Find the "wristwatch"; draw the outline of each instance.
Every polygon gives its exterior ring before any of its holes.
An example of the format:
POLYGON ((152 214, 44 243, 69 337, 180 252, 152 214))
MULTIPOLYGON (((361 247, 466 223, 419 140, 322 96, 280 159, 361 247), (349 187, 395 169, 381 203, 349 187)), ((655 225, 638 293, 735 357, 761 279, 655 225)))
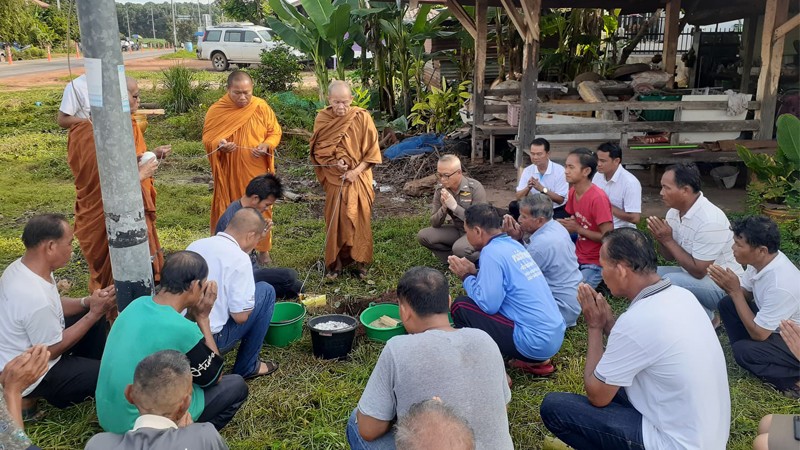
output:
POLYGON ((541 192, 545 194, 548 194, 549 190, 547 187, 544 187, 541 192))

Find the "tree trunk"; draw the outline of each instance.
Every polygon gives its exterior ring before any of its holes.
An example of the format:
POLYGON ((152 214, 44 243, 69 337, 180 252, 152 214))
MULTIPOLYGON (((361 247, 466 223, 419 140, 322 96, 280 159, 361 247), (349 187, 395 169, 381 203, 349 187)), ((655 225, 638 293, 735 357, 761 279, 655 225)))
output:
POLYGON ((623 47, 618 65, 622 65, 625 64, 628 58, 647 33, 647 32, 656 22, 662 15, 664 9, 658 9, 648 20, 644 26, 640 28, 636 35, 623 47))

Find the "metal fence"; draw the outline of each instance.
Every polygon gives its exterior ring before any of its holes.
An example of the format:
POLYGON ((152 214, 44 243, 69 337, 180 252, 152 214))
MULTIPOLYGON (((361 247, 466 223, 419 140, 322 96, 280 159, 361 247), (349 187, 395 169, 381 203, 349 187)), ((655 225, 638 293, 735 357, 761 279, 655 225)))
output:
MULTIPOLYGON (((632 14, 619 17, 619 28, 618 32, 619 36, 625 40, 631 39, 637 35, 641 29, 646 27, 643 38, 634 50, 633 54, 653 54, 662 53, 665 27, 665 17, 661 16, 649 25, 650 14, 632 14)), ((686 25, 679 36, 677 50, 678 54, 682 54, 688 52, 692 46, 693 27, 686 25)), ((714 25, 701 27, 703 31, 736 32, 741 34, 741 24, 729 24, 724 26, 714 25)))

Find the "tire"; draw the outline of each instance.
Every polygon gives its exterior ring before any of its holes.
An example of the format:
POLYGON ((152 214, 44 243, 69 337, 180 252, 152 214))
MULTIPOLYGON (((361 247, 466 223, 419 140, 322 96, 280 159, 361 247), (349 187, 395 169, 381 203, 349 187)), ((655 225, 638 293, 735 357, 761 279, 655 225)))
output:
POLYGON ((221 52, 215 52, 211 57, 211 61, 213 68, 217 71, 222 72, 228 70, 230 64, 229 64, 228 60, 225 55, 221 52))

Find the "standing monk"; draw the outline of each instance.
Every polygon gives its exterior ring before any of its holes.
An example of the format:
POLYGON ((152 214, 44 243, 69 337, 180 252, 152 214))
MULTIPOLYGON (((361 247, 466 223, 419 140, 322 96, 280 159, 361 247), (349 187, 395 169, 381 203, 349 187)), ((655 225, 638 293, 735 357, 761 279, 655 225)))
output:
POLYGON ((371 209, 374 198, 372 166, 381 162, 381 157, 376 129, 370 113, 361 108, 350 106, 353 98, 349 85, 345 81, 333 80, 328 89, 328 107, 319 112, 315 120, 313 136, 310 141, 310 158, 319 180, 326 192, 325 218, 326 231, 325 263, 329 279, 335 279, 346 265, 356 262, 359 277, 363 279, 367 274, 367 265, 373 259, 373 243, 371 227, 371 209))
MULTIPOLYGON (((227 93, 210 107, 206 115, 203 133, 203 142, 211 166, 214 187, 211 211, 210 229, 213 234, 220 217, 231 203, 243 197, 247 186, 251 179, 267 173, 275 173, 274 151, 280 142, 282 130, 271 107, 263 99, 253 96, 253 81, 246 72, 232 71, 227 80, 227 93)), ((270 263, 269 251, 271 247, 271 231, 256 247, 260 264, 270 263)), ((266 220, 272 220, 272 206, 264 211, 263 215, 266 220)))
MULTIPOLYGON (((88 264, 90 273, 89 292, 111 285, 113 280, 106 227, 92 122, 83 121, 71 126, 68 137, 68 163, 75 178, 76 196, 74 233, 78 240, 83 254, 88 264)), ((158 166, 158 160, 164 157, 171 152, 171 145, 165 145, 152 150, 158 158, 145 162, 138 167, 148 234, 148 239, 155 283, 160 280, 160 270, 163 265, 163 252, 160 246, 155 226, 156 214, 156 192, 152 177, 158 166)), ((139 89, 136 80, 128 77, 127 86, 136 156, 138 161, 147 150, 143 135, 133 117, 139 107, 139 89)))

